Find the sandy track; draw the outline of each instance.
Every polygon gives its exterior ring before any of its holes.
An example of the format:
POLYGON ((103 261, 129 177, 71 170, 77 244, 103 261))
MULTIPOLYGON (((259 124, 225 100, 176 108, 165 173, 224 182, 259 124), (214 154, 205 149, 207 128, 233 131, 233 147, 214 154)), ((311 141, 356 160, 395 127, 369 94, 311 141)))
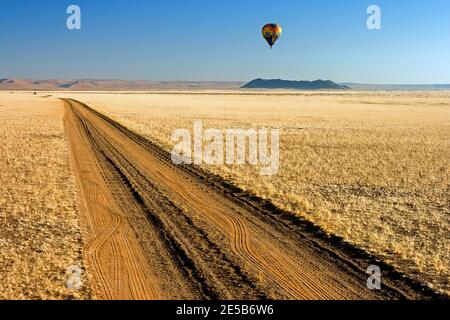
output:
POLYGON ((289 299, 368 299, 415 298, 421 295, 409 286, 386 278, 382 291, 369 291, 366 286, 367 275, 363 272, 364 262, 346 260, 345 254, 322 247, 282 217, 277 216, 224 188, 210 176, 196 168, 174 165, 165 151, 78 101, 67 99, 65 122, 72 147, 73 161, 82 192, 84 227, 87 241, 85 255, 95 293, 99 298, 114 299, 173 299, 182 298, 245 299, 266 298, 289 299))
POLYGON ((99 162, 95 151, 90 143, 90 139, 72 113, 68 112, 65 117, 70 141, 77 141, 71 144, 73 161, 76 168, 84 206, 84 223, 86 227, 87 243, 85 249, 85 258, 91 270, 95 291, 98 298, 109 299, 116 299, 127 298, 144 299, 161 298, 151 278, 151 273, 146 267, 146 260, 136 238, 123 213, 116 201, 111 201, 114 197, 110 189, 103 179, 101 163, 99 162))

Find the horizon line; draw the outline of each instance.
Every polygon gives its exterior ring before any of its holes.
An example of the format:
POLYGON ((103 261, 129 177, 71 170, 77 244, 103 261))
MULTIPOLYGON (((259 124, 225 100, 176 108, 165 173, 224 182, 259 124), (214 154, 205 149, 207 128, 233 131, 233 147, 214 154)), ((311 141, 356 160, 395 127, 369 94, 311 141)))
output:
MULTIPOLYGON (((137 82, 141 81, 146 82, 152 82, 175 83, 175 82, 182 83, 246 83, 257 79, 270 80, 297 81, 311 81, 325 80, 320 78, 313 80, 296 80, 277 78, 255 78, 251 80, 166 80, 144 79, 103 78, 49 78, 15 77, 5 77, 0 79, 1 81, 8 80, 21 80, 44 81, 60 80, 65 81, 116 81, 137 82)), ((450 85, 450 81, 447 83, 384 83, 356 82, 352 81, 338 82, 328 79, 324 81, 332 81, 338 84, 343 85, 350 85, 385 86, 429 86, 450 85)))

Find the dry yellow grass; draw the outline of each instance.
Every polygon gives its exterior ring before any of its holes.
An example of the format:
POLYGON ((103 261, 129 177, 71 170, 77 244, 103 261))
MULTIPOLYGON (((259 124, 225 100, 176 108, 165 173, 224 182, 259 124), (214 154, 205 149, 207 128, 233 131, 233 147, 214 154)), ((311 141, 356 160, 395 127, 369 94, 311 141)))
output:
POLYGON ((0 299, 60 299, 85 298, 90 295, 86 286, 77 291, 67 289, 67 268, 71 266, 83 267, 82 258, 82 245, 76 205, 76 193, 74 177, 70 174, 68 145, 64 133, 61 104, 55 99, 51 101, 34 96, 30 93, 18 93, 0 92, 0 280, 0 299))
POLYGON ((437 290, 450 293, 450 206, 449 202, 450 152, 450 92, 367 92, 278 94, 223 94, 210 92, 210 94, 98 94, 59 94, 80 100, 107 114, 133 130, 157 142, 168 150, 172 149, 171 132, 178 128, 192 129, 194 120, 202 120, 205 127, 222 129, 227 128, 281 128, 281 167, 278 175, 271 177, 258 176, 258 168, 250 166, 212 166, 207 169, 262 197, 271 199, 275 204, 317 224, 332 234, 336 234, 378 256, 405 272, 423 281, 437 290))

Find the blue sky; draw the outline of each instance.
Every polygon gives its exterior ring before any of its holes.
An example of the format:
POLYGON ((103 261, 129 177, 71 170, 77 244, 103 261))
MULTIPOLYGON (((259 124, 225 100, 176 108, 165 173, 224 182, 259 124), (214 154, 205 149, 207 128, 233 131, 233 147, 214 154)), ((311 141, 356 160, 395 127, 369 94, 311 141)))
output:
POLYGON ((83 0, 0 0, 0 77, 11 77, 41 79, 56 78, 96 78, 164 80, 249 80, 257 77, 305 80, 328 79, 338 82, 389 83, 413 84, 450 83, 450 0, 347 0, 343 1, 327 0, 306 1, 296 0, 83 0), (261 27, 270 21, 283 25, 284 34, 271 51, 261 36, 261 27), (382 12, 382 30, 371 31, 366 28, 366 8, 372 4, 380 5, 382 12), (71 3, 81 6, 82 30, 71 31, 66 28, 66 9, 71 3))

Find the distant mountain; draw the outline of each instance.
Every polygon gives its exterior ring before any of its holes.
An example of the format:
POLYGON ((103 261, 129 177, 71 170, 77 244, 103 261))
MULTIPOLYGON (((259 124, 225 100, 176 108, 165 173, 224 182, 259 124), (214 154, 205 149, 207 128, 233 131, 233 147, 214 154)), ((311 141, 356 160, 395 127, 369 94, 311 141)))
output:
POLYGON ((295 81, 276 79, 271 79, 267 80, 258 78, 258 79, 253 80, 241 87, 245 89, 286 89, 309 90, 342 90, 349 89, 348 87, 343 85, 339 85, 331 81, 327 80, 305 81, 295 81))
POLYGON ((60 79, 38 80, 7 78, 0 78, 0 90, 19 90, 42 91, 134 91, 157 90, 224 90, 244 88, 247 89, 286 89, 309 90, 343 90, 347 89, 360 90, 390 90, 394 91, 399 90, 450 90, 450 84, 420 85, 390 85, 350 83, 335 83, 331 81, 318 80, 314 81, 292 81, 277 79, 268 80, 260 79, 256 79, 244 85, 244 82, 221 81, 158 81, 136 80, 113 80, 82 79, 76 80, 60 79))
POLYGON ((65 90, 76 91, 129 90, 131 91, 158 90, 181 90, 232 89, 238 89, 244 82, 221 82, 217 81, 203 82, 199 81, 195 82, 173 81, 152 81, 138 80, 134 81, 122 80, 103 80, 87 79, 73 80, 61 79, 39 80, 4 78, 0 80, 0 90, 32 90, 37 91, 41 90, 54 91, 61 91, 65 90))
POLYGON ((427 90, 450 90, 450 84, 391 84, 372 84, 350 83, 341 83, 338 85, 343 85, 355 90, 371 90, 378 91, 382 90, 391 91, 411 91, 418 90, 418 91, 422 90, 426 91, 427 90))

